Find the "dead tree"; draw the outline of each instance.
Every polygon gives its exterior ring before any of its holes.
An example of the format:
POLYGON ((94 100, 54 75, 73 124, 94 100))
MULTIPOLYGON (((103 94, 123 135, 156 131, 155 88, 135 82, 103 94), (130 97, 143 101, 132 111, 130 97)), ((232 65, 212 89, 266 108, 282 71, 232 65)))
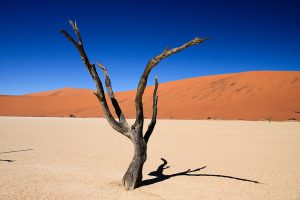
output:
POLYGON ((95 64, 91 63, 86 54, 83 43, 76 21, 72 22, 70 19, 70 24, 78 40, 76 40, 64 30, 60 30, 67 38, 70 42, 71 41, 78 51, 85 66, 86 67, 95 83, 97 89, 95 94, 99 101, 105 117, 113 129, 130 139, 134 146, 134 156, 122 180, 122 183, 127 190, 132 190, 140 186, 142 179, 142 172, 143 166, 147 158, 147 144, 156 124, 158 95, 157 97, 158 82, 157 75, 155 79, 155 86, 153 94, 153 112, 151 121, 145 134, 143 134, 144 118, 142 98, 147 84, 148 77, 152 69, 162 60, 170 56, 171 55, 181 51, 188 47, 202 43, 206 38, 201 39, 197 37, 190 41, 178 47, 171 49, 166 48, 162 53, 154 57, 148 62, 144 71, 140 78, 135 99, 136 115, 136 119, 132 127, 128 124, 115 96, 111 84, 110 78, 107 70, 101 63, 96 63, 103 73, 105 78, 105 84, 108 95, 111 101, 118 119, 117 121, 113 116, 108 106, 102 83, 98 75, 95 64))

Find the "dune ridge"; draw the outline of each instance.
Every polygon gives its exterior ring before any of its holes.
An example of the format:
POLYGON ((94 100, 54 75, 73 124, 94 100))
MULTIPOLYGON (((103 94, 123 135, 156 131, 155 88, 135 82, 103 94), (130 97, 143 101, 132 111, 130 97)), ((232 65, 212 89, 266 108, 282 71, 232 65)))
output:
POLYGON ((33 93, 22 95, 25 96, 72 96, 83 95, 87 95, 92 94, 93 91, 89 89, 79 89, 67 87, 65 87, 65 88, 53 90, 42 92, 33 93))
MULTIPOLYGON (((257 120, 275 120, 279 121, 290 120, 300 120, 300 71, 252 71, 247 72, 199 77, 163 83, 159 85, 158 118, 169 119, 202 119, 257 120)), ((86 89, 63 88, 61 89, 18 96, 12 96, 4 95, 0 96, 0 116, 33 116, 66 117, 70 116, 83 117, 104 117, 100 106, 92 90, 86 89)), ((116 92, 116 96, 127 118, 135 118, 135 110, 134 103, 135 91, 116 92)), ((153 85, 146 88, 143 100, 144 104, 144 112, 146 117, 150 119, 152 112, 152 97, 153 85)))

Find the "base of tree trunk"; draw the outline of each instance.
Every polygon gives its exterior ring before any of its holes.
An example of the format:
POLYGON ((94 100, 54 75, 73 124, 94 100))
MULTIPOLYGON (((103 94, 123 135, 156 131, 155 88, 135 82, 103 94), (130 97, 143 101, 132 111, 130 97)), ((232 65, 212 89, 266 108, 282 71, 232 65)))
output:
POLYGON ((142 175, 143 164, 133 163, 131 163, 127 171, 123 177, 122 182, 123 186, 128 190, 132 190, 140 186, 142 181, 143 176, 142 175))
POLYGON ((142 176, 143 166, 147 158, 146 151, 147 149, 146 144, 144 139, 142 138, 141 140, 137 141, 134 143, 135 147, 135 151, 134 156, 124 176, 123 175, 122 183, 126 190, 132 190, 140 186, 142 182, 143 174, 142 176))

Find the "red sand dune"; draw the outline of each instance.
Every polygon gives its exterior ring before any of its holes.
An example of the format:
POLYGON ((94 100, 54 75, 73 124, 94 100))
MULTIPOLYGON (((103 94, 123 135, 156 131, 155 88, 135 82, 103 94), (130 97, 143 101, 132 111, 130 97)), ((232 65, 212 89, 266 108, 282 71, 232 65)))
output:
MULTIPOLYGON (((273 120, 284 120, 295 119, 300 120, 300 72, 266 71, 255 72, 248 72, 231 74, 207 76, 187 79, 160 84, 159 89, 158 118, 185 119, 232 119, 255 120, 265 120, 271 118, 273 120)), ((77 117, 98 117, 103 116, 101 109, 96 97, 92 94, 92 90, 84 89, 79 89, 66 88, 62 89, 19 96, 0 96, 0 115, 5 116, 70 116, 71 114, 77 117)), ((134 118, 135 114, 134 99, 135 95, 135 91, 127 91, 125 92, 118 92, 116 96, 127 118, 134 118)), ((149 86, 146 90, 143 100, 144 104, 145 116, 150 119, 152 111, 152 96, 153 86, 149 86)))

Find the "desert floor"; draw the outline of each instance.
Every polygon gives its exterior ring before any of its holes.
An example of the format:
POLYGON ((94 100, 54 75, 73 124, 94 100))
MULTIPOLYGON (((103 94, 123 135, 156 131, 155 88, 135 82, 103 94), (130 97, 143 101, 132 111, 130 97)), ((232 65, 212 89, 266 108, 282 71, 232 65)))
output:
POLYGON ((300 200, 300 122, 271 122, 219 121, 158 120, 156 128, 149 142, 148 151, 148 159, 144 167, 144 173, 145 185, 133 191, 125 191, 119 184, 131 160, 133 148, 129 140, 112 129, 104 119, 54 118, 42 118, 0 117, 0 200, 19 199, 85 199, 114 199, 118 200, 127 199, 133 200, 152 199, 169 199, 174 200, 191 199, 216 200, 220 199, 237 200, 251 199, 260 200, 300 200), (163 170, 163 174, 153 172, 152 175, 157 174, 160 178, 147 175, 156 170, 163 162, 161 158, 165 159, 170 167, 163 170), (183 173, 189 169, 193 170, 200 168, 198 172, 183 173))

